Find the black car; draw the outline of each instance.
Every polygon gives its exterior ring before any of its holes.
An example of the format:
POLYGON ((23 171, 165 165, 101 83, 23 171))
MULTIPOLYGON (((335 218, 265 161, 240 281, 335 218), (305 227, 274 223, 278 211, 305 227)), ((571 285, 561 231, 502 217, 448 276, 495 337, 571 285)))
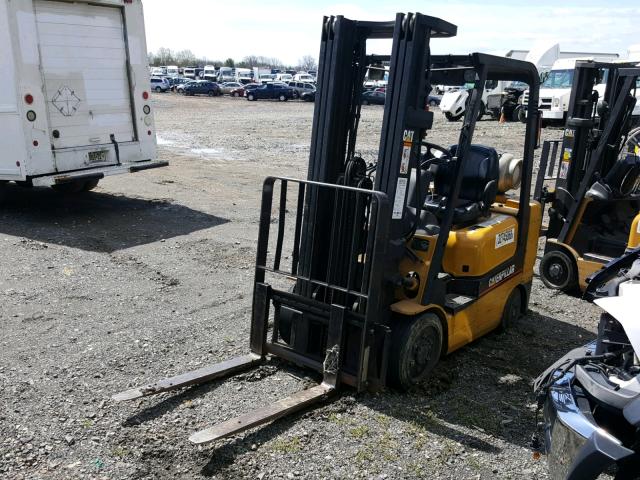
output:
POLYGON ((301 94, 300 99, 307 102, 314 102, 315 100, 316 94, 316 90, 312 90, 314 91, 305 92, 301 94))
POLYGON ((290 87, 284 84, 272 83, 268 83, 245 93, 247 100, 252 101, 260 99, 277 99, 280 101, 286 101, 294 97, 294 90, 290 87))
POLYGON ((362 94, 362 104, 365 105, 373 104, 378 105, 385 105, 386 94, 382 92, 371 91, 367 91, 362 94))
POLYGON ((183 93, 186 96, 191 96, 199 94, 205 94, 209 96, 219 96, 223 94, 220 87, 217 83, 208 81, 197 81, 195 82, 191 82, 185 85, 184 84, 183 93))

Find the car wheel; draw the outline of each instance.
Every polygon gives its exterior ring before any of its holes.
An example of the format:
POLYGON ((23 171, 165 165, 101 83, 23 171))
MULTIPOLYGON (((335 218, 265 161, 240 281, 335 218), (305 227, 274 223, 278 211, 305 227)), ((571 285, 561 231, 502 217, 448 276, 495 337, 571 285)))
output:
POLYGON ((238 97, 240 96, 238 92, 234 92, 232 95, 232 96, 237 98, 238 97))
POLYGON ((436 107, 438 105, 436 101, 434 100, 430 100, 429 102, 429 106, 432 107, 436 107))
POLYGON ((280 99, 278 100, 282 102, 286 101, 287 97, 283 94, 282 94, 278 97, 280 99))
POLYGON ((254 95, 253 94, 249 94, 247 97, 248 100, 250 101, 254 101, 255 99, 254 95))
POLYGON ((443 328, 439 318, 434 313, 427 313, 416 317, 400 319, 394 326, 392 343, 395 347, 391 351, 389 367, 389 379, 391 384, 401 389, 406 390, 424 381, 439 361, 441 354, 443 342, 443 328))
POLYGON ((212 97, 215 96, 215 91, 211 90, 207 92, 208 96, 212 97))
POLYGON ((454 115, 449 112, 445 112, 445 116, 447 120, 452 122, 457 121, 464 115, 460 114, 462 115, 454 115))
POLYGON ((157 93, 161 93, 162 91, 161 87, 156 87, 155 90, 157 93))
POLYGON ((365 100, 362 101, 362 105, 369 105, 369 101, 365 99, 365 100))

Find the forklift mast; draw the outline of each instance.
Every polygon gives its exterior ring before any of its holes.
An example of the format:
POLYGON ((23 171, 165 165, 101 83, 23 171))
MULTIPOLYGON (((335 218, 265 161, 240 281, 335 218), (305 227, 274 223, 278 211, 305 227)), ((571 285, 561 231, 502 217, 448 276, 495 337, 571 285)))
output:
POLYGON ((608 63, 588 61, 577 61, 574 73, 573 85, 564 133, 563 142, 548 142, 544 145, 534 199, 544 202, 553 201, 546 236, 564 243, 567 239, 586 193, 595 182, 605 177, 617 161, 632 124, 632 114, 637 100, 633 94, 640 71, 633 63, 608 63), (551 196, 545 188, 544 181, 555 180, 555 191, 551 196), (593 87, 606 79, 606 89, 601 97, 593 87))

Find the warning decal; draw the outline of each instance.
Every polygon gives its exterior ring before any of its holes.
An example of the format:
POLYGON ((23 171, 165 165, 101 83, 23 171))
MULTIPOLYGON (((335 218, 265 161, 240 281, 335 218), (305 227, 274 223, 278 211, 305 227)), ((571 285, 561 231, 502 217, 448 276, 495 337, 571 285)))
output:
POLYGON ((398 178, 396 192, 393 207, 392 220, 400 219, 403 217, 404 209, 404 204, 407 187, 408 179, 406 178, 398 178))

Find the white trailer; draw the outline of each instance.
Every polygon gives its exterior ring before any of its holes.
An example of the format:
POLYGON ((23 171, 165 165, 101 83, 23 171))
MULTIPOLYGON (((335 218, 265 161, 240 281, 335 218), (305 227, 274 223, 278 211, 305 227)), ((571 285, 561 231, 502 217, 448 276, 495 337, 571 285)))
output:
POLYGON ((93 0, 89 1, 21 0, 0 0, 0 146, 0 183, 13 181, 30 186, 52 186, 71 192, 92 189, 103 176, 134 172, 167 165, 156 160, 155 127, 149 90, 150 83, 142 4, 140 0, 93 0))

